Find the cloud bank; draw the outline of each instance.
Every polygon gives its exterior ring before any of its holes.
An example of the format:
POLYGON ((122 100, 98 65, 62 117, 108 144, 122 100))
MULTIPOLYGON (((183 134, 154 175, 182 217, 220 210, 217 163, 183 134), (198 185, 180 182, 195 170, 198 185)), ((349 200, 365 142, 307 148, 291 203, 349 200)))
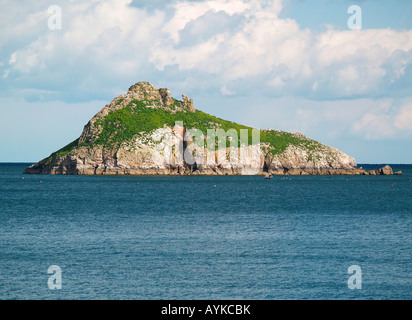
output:
POLYGON ((288 93, 316 99, 339 99, 343 98, 406 95, 412 75, 412 31, 397 31, 389 29, 359 30, 337 30, 332 27, 319 35, 307 29, 302 30, 296 20, 278 18, 282 8, 282 1, 241 0, 179 1, 153 11, 132 6, 132 0, 107 0, 103 1, 69 1, 61 4, 63 24, 63 30, 48 30, 47 25, 48 13, 44 3, 27 1, 2 1, 7 13, 3 11, 1 43, 8 50, 2 50, 2 78, 13 83, 13 88, 48 90, 51 84, 59 91, 75 90, 80 92, 96 85, 104 90, 123 79, 135 79, 153 72, 161 72, 164 79, 175 78, 185 79, 189 73, 195 73, 205 87, 212 76, 221 87, 226 86, 226 90, 231 90, 230 85, 250 86, 250 81, 274 94, 288 93))

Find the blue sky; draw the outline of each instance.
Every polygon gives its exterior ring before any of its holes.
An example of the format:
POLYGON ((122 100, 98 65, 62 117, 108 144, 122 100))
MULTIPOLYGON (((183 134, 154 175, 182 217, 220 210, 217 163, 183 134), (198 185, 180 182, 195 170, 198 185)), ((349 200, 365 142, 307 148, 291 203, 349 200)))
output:
POLYGON ((347 21, 349 16, 346 11, 350 5, 359 5, 363 12, 363 29, 386 28, 390 28, 400 30, 410 30, 412 26, 411 11, 412 13, 412 2, 405 0, 394 0, 390 1, 382 0, 292 0, 290 1, 284 1, 284 7, 280 16, 284 18, 291 18, 296 20, 302 28, 309 28, 312 30, 322 31, 325 24, 332 24, 341 29, 347 28, 347 21))
POLYGON ((129 86, 139 81, 150 81, 157 87, 168 87, 174 97, 179 98, 184 93, 194 98, 196 108, 220 117, 260 128, 271 128, 301 133, 354 156, 358 163, 412 163, 412 18, 412 1, 357 0, 271 0, 145 1, 120 0, 22 1, 0 0, 0 162, 38 161, 78 137, 88 120, 115 97, 126 92, 129 86), (362 8, 362 30, 350 30, 347 25, 349 6, 355 4, 362 8), (62 29, 50 30, 48 7, 56 4, 62 9, 62 29))

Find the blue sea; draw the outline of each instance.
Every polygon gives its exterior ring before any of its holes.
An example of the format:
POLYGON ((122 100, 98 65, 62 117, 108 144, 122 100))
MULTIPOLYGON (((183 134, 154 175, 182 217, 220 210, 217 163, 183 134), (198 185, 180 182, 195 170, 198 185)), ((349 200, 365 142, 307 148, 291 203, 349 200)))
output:
MULTIPOLYGON (((27 164, 0 164, 0 299, 265 299, 412 299, 412 165, 392 165, 393 169, 404 171, 402 176, 321 176, 275 177, 269 181, 260 176, 186 176, 182 177, 82 176, 22 175, 27 164), (48 267, 59 266, 61 273, 61 289, 51 290, 48 285, 49 278, 48 267), (357 284, 361 284, 361 289, 350 289, 348 267, 359 266, 357 284)), ((378 168, 383 165, 362 165, 366 169, 378 168)))

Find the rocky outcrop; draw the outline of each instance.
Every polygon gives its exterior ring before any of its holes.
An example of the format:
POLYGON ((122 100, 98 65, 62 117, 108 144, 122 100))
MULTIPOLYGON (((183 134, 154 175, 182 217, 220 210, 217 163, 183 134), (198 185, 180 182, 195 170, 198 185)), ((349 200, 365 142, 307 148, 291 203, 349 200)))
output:
POLYGON ((220 130, 222 126, 241 126, 195 110, 193 100, 184 95, 182 101, 174 99, 166 88, 157 89, 148 82, 139 82, 129 88, 127 93, 116 98, 97 113, 86 125, 79 139, 24 171, 29 174, 117 175, 229 175, 252 174, 287 175, 344 175, 393 174, 392 169, 386 166, 376 171, 367 172, 357 167, 355 160, 337 149, 325 146, 298 133, 292 134, 274 130, 262 130, 264 140, 259 143, 237 144, 237 140, 230 136, 224 136, 220 148, 210 148, 205 135, 206 129, 220 130), (182 121, 172 121, 181 117, 191 122, 186 124, 182 121), (190 130, 199 126, 202 130, 190 130))
POLYGON ((182 96, 183 100, 183 106, 189 110, 189 111, 194 112, 195 110, 194 106, 193 99, 189 99, 186 95, 183 94, 182 96))
POLYGON ((266 157, 265 161, 268 173, 276 175, 280 174, 297 175, 308 174, 312 175, 335 174, 342 174, 350 171, 354 173, 360 173, 355 161, 353 158, 334 148, 324 146, 319 151, 312 152, 309 157, 309 152, 303 148, 293 145, 289 145, 285 151, 278 155, 270 156, 266 157), (313 158, 310 162, 309 158, 313 158))
POLYGON ((162 88, 158 90, 161 96, 163 102, 165 106, 170 106, 173 102, 173 101, 170 95, 170 91, 166 88, 162 88))
POLYGON ((376 170, 371 170, 366 173, 368 175, 402 175, 402 171, 397 171, 399 172, 394 173, 392 168, 388 165, 385 165, 385 166, 376 170))
POLYGON ((391 167, 388 165, 387 165, 383 167, 378 170, 378 174, 383 175, 393 175, 393 171, 391 167))

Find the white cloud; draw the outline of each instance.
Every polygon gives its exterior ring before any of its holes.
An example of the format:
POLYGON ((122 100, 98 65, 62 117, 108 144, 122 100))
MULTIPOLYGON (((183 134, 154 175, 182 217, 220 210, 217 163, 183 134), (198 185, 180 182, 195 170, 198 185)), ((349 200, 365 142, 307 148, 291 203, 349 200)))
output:
POLYGON ((223 86, 220 91, 222 95, 227 96, 231 96, 236 95, 236 92, 229 89, 225 86, 223 86))
POLYGON ((271 90, 277 95, 288 94, 319 99, 340 99, 364 96, 371 98, 382 95, 405 95, 405 86, 411 88, 409 79, 412 75, 412 31, 399 31, 388 29, 354 30, 336 30, 331 26, 324 32, 316 34, 309 30, 300 28, 296 20, 279 18, 282 7, 282 0, 231 0, 179 1, 153 11, 131 6, 132 0, 82 1, 62 2, 63 29, 51 31, 47 27, 47 9, 38 3, 3 0, 10 11, 8 15, 2 13, 0 25, 0 44, 9 49, 4 52, 3 61, 9 61, 9 66, 0 66, 3 76, 7 74, 10 82, 18 76, 19 82, 9 83, 16 88, 34 85, 39 89, 47 89, 49 85, 60 86, 61 90, 77 92, 93 83, 104 92, 115 83, 122 86, 157 74, 167 83, 177 81, 187 84, 187 78, 196 73, 196 85, 206 90, 220 88, 235 82, 247 90, 271 90), (80 79, 75 82, 67 81, 73 78, 80 79), (22 20, 19 8, 24 12, 22 20))
MULTIPOLYGON (((253 97, 245 102, 246 107, 239 110, 241 117, 235 120, 241 123, 260 128, 273 128, 293 132, 300 132, 319 141, 326 142, 330 139, 354 139, 359 141, 366 140, 412 140, 412 98, 402 99, 381 98, 377 99, 349 99, 316 101, 299 97, 287 97, 275 98, 253 97)), ((233 110, 238 111, 237 106, 239 102, 235 100, 233 110)))
MULTIPOLYGON (((233 7, 241 8, 237 11, 223 10, 229 17, 234 14, 242 14, 244 18, 241 25, 231 30, 216 30, 215 34, 201 44, 190 46, 190 43, 180 48, 173 43, 163 43, 163 47, 154 48, 152 60, 160 70, 167 65, 177 64, 181 70, 191 69, 207 73, 217 73, 226 80, 231 80, 264 74, 278 66, 283 65, 287 66, 286 76, 297 76, 303 61, 304 50, 308 45, 309 33, 305 31, 299 32, 299 27, 295 21, 288 19, 278 19, 280 1, 272 1, 269 7, 265 6, 263 1, 252 1, 252 5, 234 6, 238 1, 224 1, 227 7, 230 3, 233 7), (204 63, 198 63, 200 59, 204 63)), ((174 39, 179 39, 175 30, 181 30, 191 16, 192 24, 196 24, 196 17, 215 10, 206 3, 180 4, 175 16, 170 23, 180 26, 176 29, 167 25, 166 30, 170 29, 174 39), (175 22, 176 17, 180 17, 180 11, 188 7, 193 9, 185 12, 189 17, 183 20, 179 19, 175 22), (192 12, 197 9, 196 13, 192 12)))
POLYGON ((401 130, 406 130, 410 132, 412 132, 412 103, 408 103, 408 104, 404 106, 400 109, 399 113, 395 118, 395 127, 401 130))
POLYGON ((346 61, 352 58, 366 58, 368 63, 372 65, 380 65, 384 61, 396 50, 402 50, 407 51, 412 49, 412 31, 403 31, 401 32, 389 29, 365 29, 363 30, 348 30, 344 31, 330 30, 319 35, 316 40, 316 48, 319 55, 318 61, 323 66, 329 66, 340 61, 346 61))
POLYGON ((17 54, 15 53, 13 53, 10 58, 9 62, 9 66, 10 65, 14 64, 17 60, 17 54))
POLYGON ((357 133, 362 134, 367 139, 373 140, 380 139, 389 139, 391 138, 404 139, 412 136, 412 103, 407 98, 406 102, 400 103, 400 107, 393 103, 389 105, 385 103, 376 106, 373 110, 369 110, 363 115, 361 119, 353 123, 352 129, 357 133))
POLYGON ((173 40, 177 43, 179 42, 179 32, 183 30, 189 22, 194 21, 201 17, 210 11, 216 13, 221 11, 226 13, 231 16, 237 13, 242 13, 251 8, 253 2, 248 3, 241 0, 210 0, 212 1, 196 2, 187 2, 183 1, 175 3, 173 6, 175 13, 173 17, 165 26, 161 31, 168 33, 173 40))
POLYGON ((279 87, 279 88, 284 86, 285 84, 285 83, 280 76, 276 76, 275 78, 269 81, 269 85, 273 86, 274 87, 279 87))
MULTIPOLYGON (((175 42, 164 42, 162 47, 153 48, 150 61, 154 62, 158 69, 162 70, 167 66, 177 65, 180 70, 189 70, 206 74, 217 74, 223 82, 248 79, 258 76, 268 78, 266 83, 259 83, 280 88, 286 84, 290 92, 301 94, 309 90, 318 97, 339 98, 363 95, 373 97, 386 91, 386 94, 394 94, 394 87, 388 89, 389 84, 397 81, 402 77, 406 78, 405 71, 412 63, 412 31, 397 31, 389 29, 356 30, 342 31, 330 28, 325 32, 315 36, 309 29, 301 30, 296 21, 289 19, 279 19, 279 10, 268 10, 263 2, 255 1, 252 7, 243 6, 235 13, 246 18, 236 28, 216 31, 201 43, 190 44, 190 39, 182 46, 177 46, 180 31, 184 30, 190 20, 192 27, 200 22, 199 16, 215 11, 205 3, 179 3, 177 13, 170 23, 178 27, 170 28, 175 42), (185 8, 190 8, 185 19, 181 18, 185 8), (402 59, 393 58, 400 52, 404 53, 402 59)), ((272 5, 280 5, 275 0, 272 5)))
POLYGON ((389 115, 381 114, 374 114, 368 113, 363 116, 362 119, 354 123, 353 130, 358 133, 362 133, 366 139, 378 139, 393 138, 394 132, 392 123, 392 119, 389 115))

